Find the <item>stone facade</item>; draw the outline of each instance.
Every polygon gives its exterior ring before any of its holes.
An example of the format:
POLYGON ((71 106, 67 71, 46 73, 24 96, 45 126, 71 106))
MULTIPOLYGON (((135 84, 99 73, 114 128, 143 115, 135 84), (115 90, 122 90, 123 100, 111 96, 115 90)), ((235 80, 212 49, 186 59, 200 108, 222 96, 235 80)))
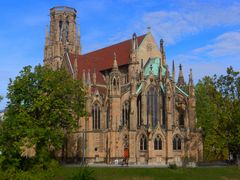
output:
POLYGON ((112 163, 117 160, 127 159, 129 164, 165 164, 174 163, 181 165, 183 161, 187 159, 193 162, 201 161, 202 157, 202 142, 201 133, 196 126, 195 99, 192 71, 190 69, 189 82, 185 83, 181 64, 180 67, 178 80, 175 79, 175 66, 173 61, 170 74, 170 67, 166 64, 166 58, 163 40, 160 40, 160 50, 154 38, 150 32, 139 37, 134 33, 131 39, 96 51, 85 54, 81 54, 80 49, 80 32, 76 33, 76 9, 65 7, 56 7, 51 9, 50 36, 47 29, 44 60, 45 64, 53 69, 64 68, 75 78, 82 79, 87 95, 86 109, 88 113, 88 117, 82 117, 79 121, 79 129, 74 133, 68 135, 65 151, 60 155, 72 160, 83 160, 89 163, 112 163))

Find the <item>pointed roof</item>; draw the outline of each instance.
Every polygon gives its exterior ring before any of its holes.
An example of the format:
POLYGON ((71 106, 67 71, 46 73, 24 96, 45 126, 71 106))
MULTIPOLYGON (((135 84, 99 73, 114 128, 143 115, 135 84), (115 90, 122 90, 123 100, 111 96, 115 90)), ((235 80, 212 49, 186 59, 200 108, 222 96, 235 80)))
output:
MULTIPOLYGON (((128 65, 130 61, 130 56, 132 48, 132 39, 128 39, 128 40, 109 46, 98 50, 81 55, 78 55, 78 74, 80 79, 82 79, 83 69, 88 69, 92 72, 94 72, 94 68, 96 69, 97 81, 97 83, 105 84, 101 71, 105 70, 112 69, 113 61, 113 57, 114 51, 117 55, 118 62, 118 66, 128 65)), ((147 34, 145 34, 136 38, 140 46, 147 34)), ((75 54, 69 54, 69 58, 73 66, 75 54)))

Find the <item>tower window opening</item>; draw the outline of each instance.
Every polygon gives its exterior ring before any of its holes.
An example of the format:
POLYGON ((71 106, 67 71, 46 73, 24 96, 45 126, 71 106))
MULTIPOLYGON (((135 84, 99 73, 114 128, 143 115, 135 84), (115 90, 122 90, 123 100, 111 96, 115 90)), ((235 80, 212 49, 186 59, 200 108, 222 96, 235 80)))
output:
POLYGON ((62 33, 63 29, 62 28, 63 23, 60 19, 59 24, 59 41, 62 41, 62 33))
POLYGON ((69 39, 69 21, 66 21, 66 40, 68 43, 69 39))

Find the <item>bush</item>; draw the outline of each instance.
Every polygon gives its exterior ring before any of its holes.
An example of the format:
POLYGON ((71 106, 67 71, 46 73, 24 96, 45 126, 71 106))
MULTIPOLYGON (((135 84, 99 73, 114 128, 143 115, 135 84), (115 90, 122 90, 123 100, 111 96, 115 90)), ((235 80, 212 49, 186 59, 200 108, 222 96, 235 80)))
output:
POLYGON ((85 167, 81 167, 79 171, 74 175, 73 176, 71 179, 74 180, 92 180, 96 179, 94 177, 94 170, 90 169, 88 166, 83 166, 85 167))
POLYGON ((172 169, 177 169, 177 165, 175 164, 169 164, 169 168, 172 169))

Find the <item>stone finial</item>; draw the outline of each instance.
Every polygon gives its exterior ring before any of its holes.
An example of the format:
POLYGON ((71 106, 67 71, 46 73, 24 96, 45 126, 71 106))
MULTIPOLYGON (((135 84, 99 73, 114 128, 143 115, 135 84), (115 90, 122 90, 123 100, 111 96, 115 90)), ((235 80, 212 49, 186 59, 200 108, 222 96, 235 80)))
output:
POLYGON ((160 41, 160 50, 162 62, 162 65, 166 65, 166 57, 164 47, 164 42, 162 38, 160 41))
POLYGON ((137 37, 136 33, 133 33, 132 38, 132 50, 133 52, 137 50, 138 46, 137 37))
POLYGON ((93 84, 96 85, 96 69, 94 67, 93 78, 93 84))
POLYGON ((115 70, 118 70, 118 66, 116 57, 116 53, 114 51, 114 55, 113 68, 111 69, 115 70))
POLYGON ((82 80, 84 85, 86 82, 86 78, 85 69, 83 69, 82 80))
POLYGON ((87 84, 90 85, 91 85, 91 80, 90 69, 88 69, 88 73, 87 84))
POLYGON ((193 80, 192 69, 190 69, 189 80, 189 86, 193 86, 193 80))
POLYGON ((183 86, 185 83, 182 69, 182 65, 180 63, 179 67, 179 71, 178 84, 179 86, 183 86))
POLYGON ((174 83, 175 81, 175 64, 173 59, 172 64, 172 77, 174 83))

